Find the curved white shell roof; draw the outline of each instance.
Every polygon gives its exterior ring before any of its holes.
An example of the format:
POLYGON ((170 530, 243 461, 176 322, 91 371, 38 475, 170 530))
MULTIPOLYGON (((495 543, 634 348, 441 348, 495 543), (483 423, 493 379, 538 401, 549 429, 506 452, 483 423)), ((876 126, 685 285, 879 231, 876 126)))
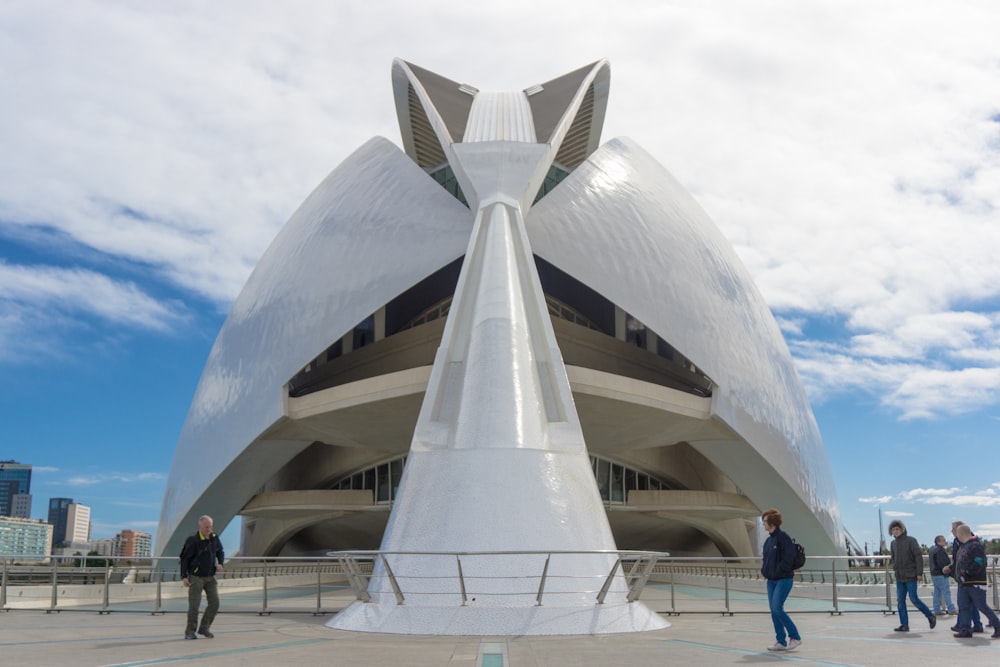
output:
POLYGON ((815 546, 826 546, 831 554, 841 546, 839 509, 823 443, 787 346, 769 309, 732 247, 699 205, 659 163, 630 139, 614 139, 600 148, 529 212, 526 223, 534 252, 619 305, 655 331, 716 382, 711 409, 752 447, 752 452, 734 442, 691 442, 729 475, 753 501, 769 498, 775 504, 775 484, 795 493, 781 510, 797 520, 789 525, 808 527, 815 546))
POLYGON ((326 178, 291 217, 260 260, 230 312, 211 351, 178 442, 168 482, 158 530, 157 553, 177 553, 184 535, 195 530, 197 517, 211 510, 220 531, 273 472, 310 443, 303 441, 258 441, 259 436, 284 415, 284 385, 314 357, 384 303, 464 253, 472 225, 471 212, 432 180, 390 141, 375 137, 352 154, 326 178))

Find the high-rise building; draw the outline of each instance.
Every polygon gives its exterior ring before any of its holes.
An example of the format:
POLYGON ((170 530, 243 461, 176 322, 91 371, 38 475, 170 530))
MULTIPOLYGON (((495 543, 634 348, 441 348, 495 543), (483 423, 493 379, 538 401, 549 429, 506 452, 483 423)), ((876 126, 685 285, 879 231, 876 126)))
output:
POLYGON ((53 526, 53 546, 61 546, 66 540, 67 520, 69 506, 73 504, 73 498, 50 498, 49 502, 47 522, 53 526))
POLYGON ((46 561, 51 551, 53 530, 51 525, 44 521, 10 517, 0 517, 0 557, 24 557, 28 559, 36 558, 46 561))
POLYGON ((12 516, 14 495, 29 494, 32 468, 31 464, 22 464, 13 460, 0 461, 0 516, 12 516))
POLYGON ((115 542, 114 555, 125 558, 147 558, 151 556, 152 536, 147 532, 136 530, 126 529, 116 535, 115 542))
POLYGON ((29 493, 18 493, 13 496, 11 516, 21 518, 31 518, 32 495, 29 493))
POLYGON ((64 541, 74 543, 84 543, 89 542, 90 538, 91 528, 90 516, 91 512, 90 507, 72 502, 67 509, 67 514, 66 531, 64 541))

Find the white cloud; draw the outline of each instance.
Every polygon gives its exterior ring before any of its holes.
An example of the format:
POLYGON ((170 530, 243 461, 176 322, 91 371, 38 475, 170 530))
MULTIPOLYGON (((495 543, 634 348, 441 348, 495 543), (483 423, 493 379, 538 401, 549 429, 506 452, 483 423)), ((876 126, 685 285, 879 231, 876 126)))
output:
POLYGON ((858 501, 864 503, 868 504, 877 505, 883 504, 893 500, 894 496, 883 496, 879 497, 869 497, 859 498, 858 501))
POLYGON ((1000 497, 992 495, 961 495, 959 496, 937 497, 927 498, 921 501, 927 504, 935 505, 944 504, 959 506, 1000 507, 1000 497))
POLYGON ((991 539, 1000 538, 1000 523, 993 523, 991 524, 977 524, 974 528, 974 533, 978 536, 985 539, 991 539))
MULTIPOLYGON (((388 75, 391 57, 401 55, 448 77, 487 89, 521 89, 606 54, 612 61, 613 82, 604 138, 628 134, 649 149, 692 191, 737 249, 777 314, 813 399, 862 391, 906 419, 958 414, 998 404, 1000 373, 999 263, 1000 125, 994 92, 1000 48, 994 34, 1000 8, 990 3, 959 3, 943 15, 937 6, 851 1, 831 5, 785 1, 761 6, 719 1, 695 6, 638 1, 625 12, 603 2, 505 3, 298 3, 295 11, 266 3, 220 2, 123 5, 82 0, 65 6, 38 2, 3 6, 0 89, 19 91, 0 108, 0 237, 16 237, 43 249, 52 231, 100 255, 146 268, 150 278, 225 306, 233 299, 269 240, 316 183, 355 148, 376 133, 398 141, 388 75), (541 42, 559 33, 561 46, 540 62, 536 52, 505 49, 510 33, 541 42)), ((46 317, 58 327, 73 325, 76 312, 63 301, 0 303, 0 343, 28 339, 46 317)), ((126 326, 166 326, 178 309, 167 303, 159 313, 136 286, 134 317, 87 302, 96 315, 126 326)), ((32 355, 45 347, 22 343, 9 355, 32 355)))
POLYGON ((885 511, 884 514, 887 517, 895 518, 898 517, 911 517, 915 515, 909 512, 895 511, 885 511))
POLYGON ((922 497, 940 497, 951 496, 960 491, 960 488, 955 487, 946 489, 924 488, 918 488, 901 492, 897 497, 903 500, 907 500, 922 499, 922 497))
POLYGON ((121 483, 154 482, 165 480, 165 475, 161 473, 151 472, 142 472, 140 473, 102 473, 91 475, 80 475, 72 477, 64 481, 65 484, 72 486, 89 486, 110 483, 108 482, 121 483))

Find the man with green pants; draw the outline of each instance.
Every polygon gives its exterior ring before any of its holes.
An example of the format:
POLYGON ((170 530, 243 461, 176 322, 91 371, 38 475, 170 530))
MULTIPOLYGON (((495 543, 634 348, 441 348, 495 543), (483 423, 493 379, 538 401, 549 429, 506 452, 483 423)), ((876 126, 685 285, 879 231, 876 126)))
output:
POLYGON ((225 556, 221 542, 213 530, 213 519, 205 514, 199 520, 197 532, 186 539, 180 555, 180 565, 182 582, 189 590, 189 601, 185 639, 193 640, 198 638, 196 632, 207 638, 213 638, 214 634, 209 630, 219 608, 218 586, 215 576, 216 572, 222 570, 225 556), (207 599, 207 605, 199 626, 198 615, 203 590, 207 599))

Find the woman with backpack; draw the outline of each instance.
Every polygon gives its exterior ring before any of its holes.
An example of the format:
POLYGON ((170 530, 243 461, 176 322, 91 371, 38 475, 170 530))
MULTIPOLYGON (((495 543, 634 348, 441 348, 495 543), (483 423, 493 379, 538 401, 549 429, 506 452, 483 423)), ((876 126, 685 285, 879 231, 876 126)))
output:
POLYGON ((793 586, 794 578, 793 563, 795 559, 796 549, 794 542, 788 534, 781 530, 782 516, 778 509, 772 508, 763 512, 761 519, 765 530, 770 534, 763 545, 763 561, 761 572, 767 581, 767 592, 771 615, 775 631, 776 643, 767 649, 771 651, 786 651, 796 649, 801 644, 801 637, 795 625, 784 609, 784 604, 793 586))

